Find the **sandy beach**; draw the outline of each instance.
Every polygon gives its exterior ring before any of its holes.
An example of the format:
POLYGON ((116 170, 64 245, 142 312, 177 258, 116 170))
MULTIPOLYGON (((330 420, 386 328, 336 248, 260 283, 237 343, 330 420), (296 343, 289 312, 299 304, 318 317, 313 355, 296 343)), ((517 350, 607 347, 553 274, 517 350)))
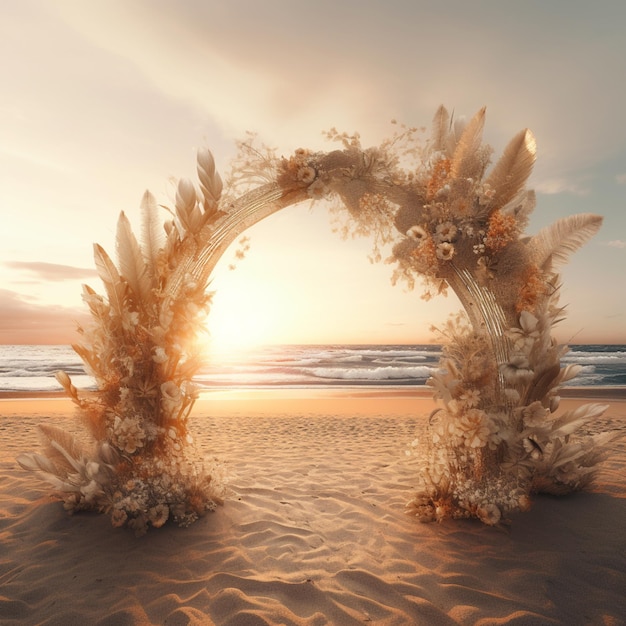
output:
MULTIPOLYGON (((287 624, 313 626, 363 624, 398 625, 616 625, 626 623, 626 437, 616 440, 592 490, 562 498, 536 497, 532 511, 514 516, 511 525, 493 528, 474 521, 422 524, 404 512, 417 480, 416 460, 404 454, 413 440, 423 434, 427 416, 434 405, 427 391, 361 389, 357 390, 213 392, 203 395, 194 408, 192 431, 202 452, 222 460, 230 480, 226 503, 188 528, 166 526, 137 539, 130 530, 113 528, 108 517, 94 514, 67 515, 38 479, 16 465, 15 456, 40 448, 36 425, 45 420, 78 433, 83 432, 69 401, 59 396, 5 396, 0 401, 0 624, 86 625, 205 624, 252 626, 287 624)), ((591 401, 606 401, 610 407, 593 429, 626 431, 626 401, 623 392, 607 389, 595 392, 591 401)), ((580 389, 562 401, 564 408, 586 401, 580 389)))

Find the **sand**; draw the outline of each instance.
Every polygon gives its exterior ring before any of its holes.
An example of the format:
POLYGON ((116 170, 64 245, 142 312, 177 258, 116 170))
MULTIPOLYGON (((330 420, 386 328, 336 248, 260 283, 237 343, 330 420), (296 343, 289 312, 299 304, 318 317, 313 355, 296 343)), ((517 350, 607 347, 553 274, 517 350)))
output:
MULTIPOLYGON (((224 461, 230 477, 230 494, 225 504, 188 528, 164 527, 137 539, 131 531, 112 528, 108 517, 95 514, 66 515, 35 476, 18 468, 15 455, 39 449, 36 425, 46 419, 70 429, 80 429, 67 399, 20 397, 0 400, 0 624, 29 625, 220 624, 229 625, 295 624, 308 626, 366 624, 394 625, 517 624, 609 625, 626 624, 626 438, 616 441, 592 491, 561 498, 537 497, 531 511, 514 517, 510 526, 495 528, 473 521, 421 524, 404 512, 415 483, 416 462, 404 452, 421 430, 433 404, 427 395, 413 391, 304 391, 214 392, 202 397, 194 409, 192 430, 202 449, 224 461)), ((626 430, 626 399, 606 391, 610 408, 595 428, 626 430)), ((564 401, 579 404, 579 396, 564 401)))

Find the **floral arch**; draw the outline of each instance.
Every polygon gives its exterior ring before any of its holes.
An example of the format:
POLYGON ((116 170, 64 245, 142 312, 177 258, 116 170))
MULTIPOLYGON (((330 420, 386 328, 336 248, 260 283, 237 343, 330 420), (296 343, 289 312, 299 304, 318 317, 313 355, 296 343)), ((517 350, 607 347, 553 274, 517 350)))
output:
POLYGON ((139 534, 170 520, 184 526, 221 502, 225 488, 218 469, 197 458, 187 425, 197 392, 192 380, 201 363, 195 339, 209 308, 208 280, 220 256, 247 228, 275 212, 302 201, 336 198, 343 211, 346 232, 372 236, 378 259, 384 246, 392 246, 393 280, 423 281, 426 297, 454 290, 465 311, 442 327, 444 347, 440 366, 429 381, 440 407, 430 416, 430 440, 420 454, 424 464, 408 509, 422 521, 474 517, 493 525, 511 512, 528 509, 532 492, 564 493, 587 486, 611 436, 577 437, 576 432, 607 408, 596 403, 559 414, 559 387, 577 374, 577 366, 560 367, 565 348, 554 341, 550 331, 564 313, 558 302, 560 264, 599 229, 602 218, 588 214, 566 217, 531 237, 523 235, 536 198, 525 186, 535 161, 535 140, 528 129, 518 133, 492 168, 490 147, 481 142, 486 109, 481 110, 466 124, 454 121, 443 106, 434 117, 430 139, 420 143, 417 129, 403 128, 378 147, 362 149, 359 138, 331 131, 327 136, 340 146, 323 154, 302 149, 286 159, 244 143, 224 186, 209 151, 200 151, 197 161, 198 185, 183 179, 178 184, 174 206, 164 224, 155 198, 147 191, 142 202, 141 236, 137 238, 123 212, 118 219, 115 263, 99 245, 94 246, 95 263, 104 287, 104 296, 85 285, 82 295, 91 313, 91 325, 79 329, 80 341, 73 346, 98 384, 95 393, 76 390, 68 375, 60 371, 56 377, 84 417, 95 442, 89 451, 55 426, 40 426, 48 443, 43 453, 24 454, 17 461, 49 482, 70 512, 89 508, 110 514, 114 526, 130 525, 139 534))

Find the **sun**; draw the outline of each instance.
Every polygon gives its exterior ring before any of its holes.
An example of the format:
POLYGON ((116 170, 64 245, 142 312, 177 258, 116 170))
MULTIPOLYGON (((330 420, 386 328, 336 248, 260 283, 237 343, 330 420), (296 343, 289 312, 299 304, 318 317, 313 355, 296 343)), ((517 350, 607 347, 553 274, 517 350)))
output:
POLYGON ((205 325, 207 329, 207 349, 211 352, 242 350, 270 344, 279 343, 276 338, 279 322, 268 303, 264 298, 264 287, 257 283, 247 283, 240 286, 236 284, 228 286, 224 285, 213 295, 213 303, 205 325))

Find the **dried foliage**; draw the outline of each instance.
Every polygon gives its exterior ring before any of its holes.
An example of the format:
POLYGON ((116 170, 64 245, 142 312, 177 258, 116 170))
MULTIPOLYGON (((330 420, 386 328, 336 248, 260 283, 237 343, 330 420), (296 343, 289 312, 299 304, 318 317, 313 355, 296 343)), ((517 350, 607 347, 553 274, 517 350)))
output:
POLYGON ((473 517, 495 525, 512 511, 528 509, 532 492, 564 493, 587 486, 611 436, 581 437, 575 435, 606 408, 595 403, 559 415, 559 387, 576 374, 576 368, 559 365, 565 349, 554 342, 550 330, 559 319, 557 266, 600 229, 601 217, 581 214, 560 221, 530 238, 522 236, 535 202, 534 194, 524 188, 535 159, 535 140, 528 129, 515 136, 489 173, 491 148, 483 144, 484 108, 464 126, 441 107, 434 117, 430 139, 420 143, 418 129, 403 127, 379 147, 362 149, 359 137, 329 131, 328 138, 341 146, 327 153, 299 149, 290 158, 278 158, 272 150, 254 147, 253 138, 241 144, 225 189, 208 150, 198 153, 198 186, 181 179, 168 219, 163 225, 156 200, 147 191, 142 202, 141 239, 137 240, 125 215, 119 215, 115 263, 99 245, 94 246, 95 263, 106 293, 102 296, 86 285, 82 295, 92 315, 92 325, 79 329, 81 340, 74 347, 98 385, 95 393, 79 392, 65 373, 58 373, 59 382, 79 408, 95 440, 92 449, 86 451, 68 435, 51 427, 41 428, 47 444, 44 453, 22 455, 18 460, 24 468, 37 472, 52 485, 70 512, 87 508, 109 513, 115 526, 130 525, 138 534, 171 520, 185 526, 221 501, 225 484, 218 464, 202 462, 195 453, 187 422, 198 393, 192 381, 199 365, 196 339, 211 303, 207 288, 212 269, 224 251, 244 230, 273 212, 304 200, 338 199, 344 210, 341 233, 372 236, 376 261, 384 245, 392 244, 393 280, 425 281, 424 298, 454 290, 466 311, 441 328, 445 344, 440 366, 429 382, 442 406, 432 415, 420 490, 409 506, 421 521, 473 517))

